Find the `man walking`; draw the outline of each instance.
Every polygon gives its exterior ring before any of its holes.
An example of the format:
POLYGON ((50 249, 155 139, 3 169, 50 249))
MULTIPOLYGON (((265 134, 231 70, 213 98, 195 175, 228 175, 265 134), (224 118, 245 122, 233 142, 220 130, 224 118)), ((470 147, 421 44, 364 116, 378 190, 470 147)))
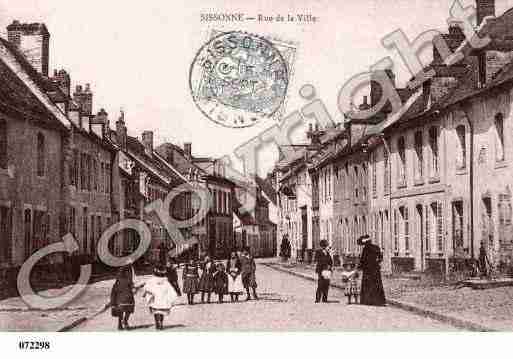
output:
POLYGON ((315 302, 318 303, 322 300, 323 304, 327 302, 328 292, 329 290, 331 274, 333 263, 332 257, 327 248, 329 243, 325 240, 321 240, 320 245, 321 249, 317 250, 315 255, 316 267, 316 272, 318 275, 318 284, 316 292, 316 298, 315 302))

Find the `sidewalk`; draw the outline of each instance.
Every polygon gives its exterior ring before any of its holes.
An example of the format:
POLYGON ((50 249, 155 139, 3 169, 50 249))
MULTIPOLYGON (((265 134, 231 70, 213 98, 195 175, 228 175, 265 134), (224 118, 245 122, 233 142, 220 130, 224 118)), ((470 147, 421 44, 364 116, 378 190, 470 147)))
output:
MULTIPOLYGON (((13 297, 6 299, 0 301, 0 331, 46 331, 53 332, 66 330, 80 323, 101 313, 109 308, 110 295, 111 289, 114 283, 114 279, 110 279, 89 284, 85 290, 75 299, 65 307, 49 310, 30 309, 23 301, 21 297, 13 297)), ((37 293, 42 296, 55 296, 65 292, 70 289, 70 285, 62 288, 45 290, 37 293)), ((144 281, 145 276, 139 276, 137 282, 144 281)))
MULTIPOLYGON (((475 290, 468 288, 456 288, 452 286, 438 284, 417 278, 397 277, 393 278, 384 276, 383 282, 389 304, 414 313, 430 317, 464 329, 482 331, 513 331, 513 287, 507 287, 481 290, 475 290)), ((312 280, 316 280, 313 265, 280 263, 278 259, 261 262, 272 268, 283 271, 312 280)), ((339 271, 335 270, 332 280, 332 286, 338 288, 344 288, 339 271)))

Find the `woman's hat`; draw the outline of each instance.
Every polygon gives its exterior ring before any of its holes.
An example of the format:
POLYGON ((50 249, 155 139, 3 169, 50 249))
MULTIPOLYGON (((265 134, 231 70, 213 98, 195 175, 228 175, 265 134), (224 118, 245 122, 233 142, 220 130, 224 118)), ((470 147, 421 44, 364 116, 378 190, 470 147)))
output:
POLYGON ((160 265, 159 265, 155 267, 153 273, 156 276, 166 276, 167 274, 166 268, 160 265))
POLYGON ((359 237, 357 241, 357 244, 360 245, 364 245, 368 242, 370 241, 370 236, 368 235, 364 235, 360 237, 359 237))
POLYGON ((320 240, 319 244, 321 248, 324 248, 328 247, 328 241, 324 240, 320 240))

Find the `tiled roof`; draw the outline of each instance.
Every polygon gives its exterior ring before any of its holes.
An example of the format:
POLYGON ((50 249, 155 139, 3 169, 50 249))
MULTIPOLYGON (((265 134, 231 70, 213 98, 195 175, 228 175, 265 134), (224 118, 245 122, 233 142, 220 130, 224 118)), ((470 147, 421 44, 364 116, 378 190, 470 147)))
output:
MULTIPOLYGON (((67 128, 58 120, 54 116, 48 109, 35 95, 29 88, 11 69, 1 57, 0 60, 0 90, 0 106, 3 112, 17 118, 29 119, 41 122, 43 124, 64 130, 67 128)), ((0 38, 1 43, 7 42, 0 38)))

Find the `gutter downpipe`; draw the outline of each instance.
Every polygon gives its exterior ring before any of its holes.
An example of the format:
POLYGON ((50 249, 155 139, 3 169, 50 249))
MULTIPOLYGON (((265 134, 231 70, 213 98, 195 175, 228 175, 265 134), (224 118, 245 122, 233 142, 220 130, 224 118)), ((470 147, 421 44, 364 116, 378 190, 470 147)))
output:
MULTIPOLYGON (((390 243, 393 237, 391 221, 392 221, 392 192, 391 188, 392 174, 392 170, 391 166, 392 162, 391 153, 389 144, 386 139, 384 133, 381 133, 380 136, 388 156, 388 172, 389 176, 388 181, 388 188, 386 188, 388 191, 389 202, 388 215, 388 228, 390 243)), ((390 272, 392 272, 391 256, 389 254, 389 250, 385 251, 387 258, 387 264, 390 264, 390 272)), ((389 249, 391 248, 386 248, 389 249)))
POLYGON ((468 112, 464 109, 464 104, 459 106, 462 111, 469 126, 470 136, 470 154, 469 158, 470 162, 469 169, 469 175, 470 197, 470 249, 471 259, 475 259, 474 226, 474 130, 473 123, 470 119, 468 112))

